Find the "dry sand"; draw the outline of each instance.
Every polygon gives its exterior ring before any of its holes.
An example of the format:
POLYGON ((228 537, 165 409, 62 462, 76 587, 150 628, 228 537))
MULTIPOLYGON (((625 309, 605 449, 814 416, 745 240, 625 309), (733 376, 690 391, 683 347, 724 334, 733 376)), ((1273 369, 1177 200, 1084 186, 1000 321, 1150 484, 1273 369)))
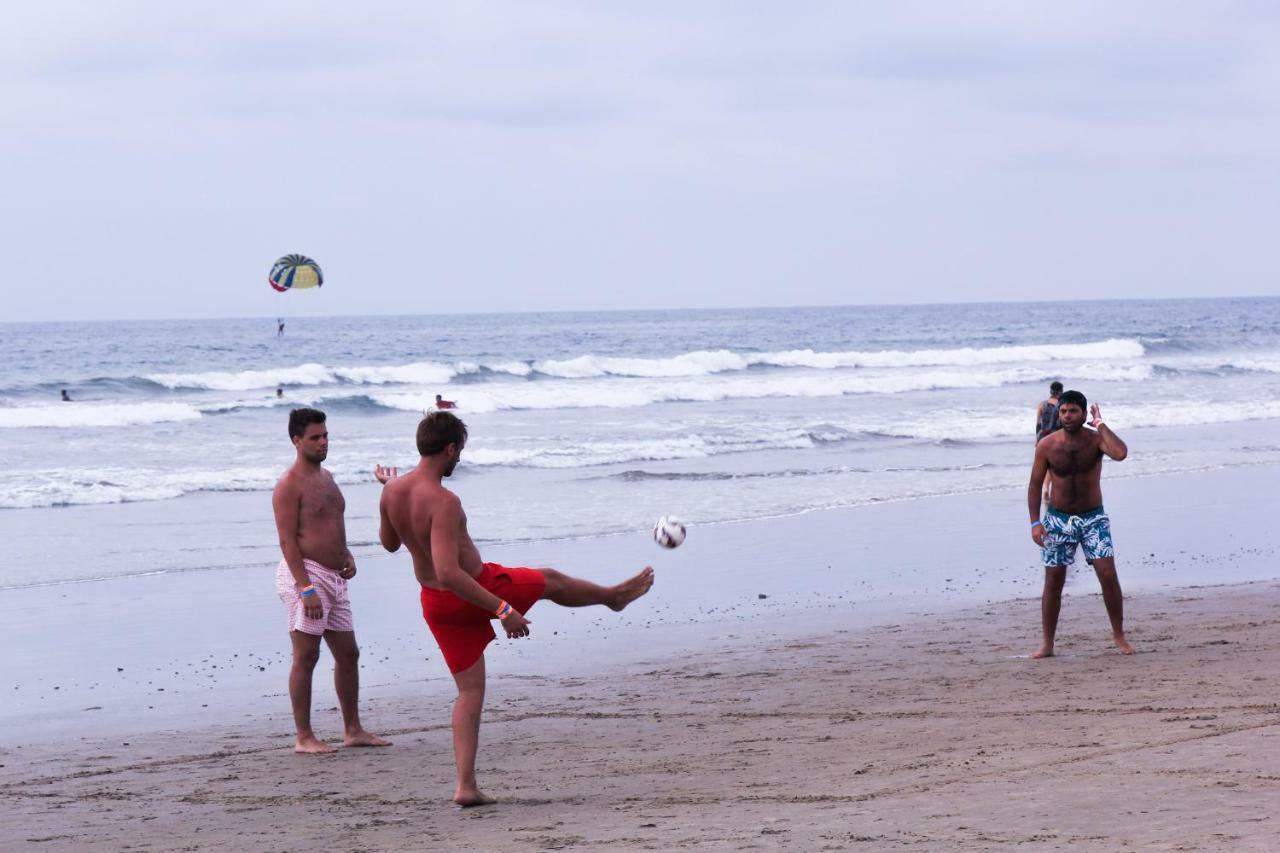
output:
MULTIPOLYGON (((365 720, 396 742, 389 750, 345 750, 328 757, 295 756, 283 715, 269 731, 261 722, 160 733, 124 743, 91 736, 58 744, 8 744, 0 754, 0 849, 65 850, 674 850, 1278 850, 1280 844, 1280 697, 1276 675, 1280 649, 1280 582, 1139 594, 1128 601, 1130 635, 1140 654, 1126 658, 1111 650, 1099 596, 1068 593, 1055 660, 1028 661, 1037 639, 1038 601, 1024 599, 778 644, 745 634, 733 644, 612 671, 600 680, 507 677, 495 648, 480 766, 481 783, 501 804, 465 812, 450 805, 452 765, 447 696, 439 689, 368 703, 365 720)), ((318 730, 336 734, 336 712, 318 713, 318 730)))

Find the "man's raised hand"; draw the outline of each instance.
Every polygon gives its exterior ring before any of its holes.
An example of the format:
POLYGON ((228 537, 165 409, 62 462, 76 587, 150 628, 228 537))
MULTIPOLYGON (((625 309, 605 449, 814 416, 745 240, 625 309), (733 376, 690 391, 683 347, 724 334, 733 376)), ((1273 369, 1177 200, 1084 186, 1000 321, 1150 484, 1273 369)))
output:
POLYGON ((385 485, 387 483, 398 475, 398 468, 391 466, 385 467, 378 463, 375 468, 375 477, 380 483, 385 485))
POLYGON ((1090 412, 1091 418, 1088 425, 1096 429, 1102 421, 1099 404, 1095 403, 1090 405, 1090 412))

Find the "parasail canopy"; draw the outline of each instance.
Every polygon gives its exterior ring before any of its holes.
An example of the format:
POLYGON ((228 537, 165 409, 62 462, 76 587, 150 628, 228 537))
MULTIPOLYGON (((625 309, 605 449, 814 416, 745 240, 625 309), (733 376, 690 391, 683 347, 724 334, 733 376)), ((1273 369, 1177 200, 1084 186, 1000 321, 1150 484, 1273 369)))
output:
POLYGON ((309 257, 299 254, 289 254, 280 258, 273 264, 268 279, 269 283, 276 291, 283 292, 293 289, 304 289, 323 285, 323 274, 317 262, 309 257))

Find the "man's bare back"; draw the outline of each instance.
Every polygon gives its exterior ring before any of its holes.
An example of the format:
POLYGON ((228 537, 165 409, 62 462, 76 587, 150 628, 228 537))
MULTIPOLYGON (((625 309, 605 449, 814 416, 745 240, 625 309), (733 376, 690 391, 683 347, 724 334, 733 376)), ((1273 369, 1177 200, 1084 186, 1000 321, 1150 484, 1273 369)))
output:
POLYGON ((406 545, 412 556, 415 574, 421 586, 423 614, 459 690, 452 715, 457 782, 453 802, 468 808, 493 802, 477 786, 475 767, 486 681, 484 651, 496 634, 489 620, 496 619, 510 639, 530 636, 530 622, 524 613, 543 598, 565 607, 605 606, 619 612, 649 591, 654 581, 651 566, 619 584, 604 586, 549 568, 513 568, 483 563, 469 532, 459 498, 441 482, 454 472, 467 438, 466 426, 453 413, 438 411, 428 414, 418 426, 416 441, 421 458, 416 468, 401 477, 394 468, 376 467, 374 477, 385 485, 380 504, 379 541, 391 553, 406 545))
POLYGON ((388 481, 383 493, 383 510, 396 535, 412 554, 415 576, 422 586, 434 589, 445 589, 438 578, 431 551, 431 530, 435 516, 455 507, 461 518, 457 534, 457 556, 459 567, 474 579, 482 572, 482 562, 479 552, 467 531, 465 511, 461 511, 460 500, 455 494, 421 470, 415 470, 388 481))

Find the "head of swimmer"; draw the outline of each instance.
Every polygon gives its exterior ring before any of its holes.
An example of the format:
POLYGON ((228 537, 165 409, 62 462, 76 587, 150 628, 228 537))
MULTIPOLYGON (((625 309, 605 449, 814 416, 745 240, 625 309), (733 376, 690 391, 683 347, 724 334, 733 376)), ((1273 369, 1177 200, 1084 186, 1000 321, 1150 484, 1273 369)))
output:
POLYGON ((1073 390, 1064 391, 1059 397, 1058 410, 1059 420, 1065 432, 1072 433, 1078 432, 1084 426, 1087 409, 1087 399, 1081 392, 1073 390))
POLYGON ((319 464, 327 458, 329 436, 327 430, 325 413, 317 409, 300 408, 290 411, 288 431, 290 438, 300 457, 313 464, 319 464))
POLYGON ((433 411, 424 416, 417 427, 416 440, 417 446, 422 457, 440 461, 442 465, 440 469, 443 477, 450 477, 457 465, 468 436, 467 429, 463 421, 449 411, 433 411))

